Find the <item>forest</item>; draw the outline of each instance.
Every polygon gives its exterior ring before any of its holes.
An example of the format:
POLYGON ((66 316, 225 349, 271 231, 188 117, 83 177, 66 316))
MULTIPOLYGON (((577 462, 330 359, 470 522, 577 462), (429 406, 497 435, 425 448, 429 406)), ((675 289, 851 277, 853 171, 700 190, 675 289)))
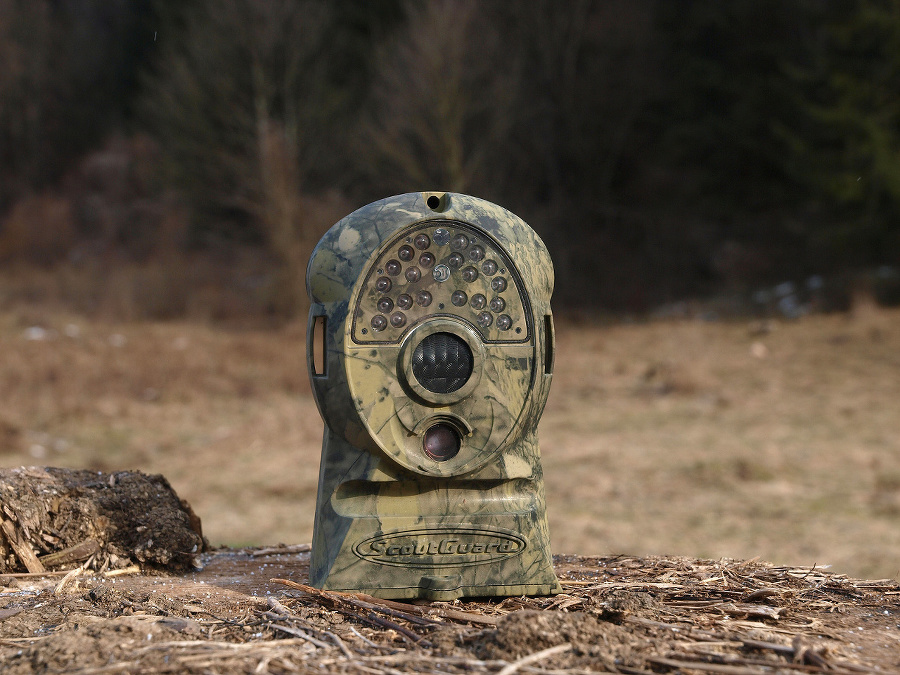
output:
POLYGON ((441 189, 468 193, 499 203, 527 220, 544 238, 556 263, 556 306, 610 314, 642 313, 678 301, 730 296, 763 303, 784 283, 819 294, 820 309, 840 309, 861 286, 889 305, 900 298, 900 0, 478 0, 338 0, 185 0, 0 0, 0 258, 6 289, 0 298, 46 294, 80 311, 157 318, 191 315, 202 304, 213 319, 248 312, 290 317, 304 311, 303 275, 310 250, 329 225, 359 206, 394 193, 441 189), (124 284, 130 288, 128 301, 109 299, 124 284))

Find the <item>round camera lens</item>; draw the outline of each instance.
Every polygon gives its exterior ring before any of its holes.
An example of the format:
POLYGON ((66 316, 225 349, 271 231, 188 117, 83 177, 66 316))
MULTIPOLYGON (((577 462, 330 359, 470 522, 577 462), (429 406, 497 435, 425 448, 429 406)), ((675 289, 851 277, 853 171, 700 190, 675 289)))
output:
POLYGON ((498 297, 493 297, 490 302, 490 307, 491 311, 496 312, 502 312, 505 308, 505 302, 502 298, 498 297))
POLYGON ((429 306, 432 302, 432 296, 430 292, 423 290, 418 293, 416 297, 416 301, 420 306, 425 307, 429 306))
POLYGON ((412 247, 408 245, 405 245, 400 248, 398 252, 398 256, 402 261, 407 262, 411 261, 415 255, 414 251, 412 247))
POLYGON ((462 275, 463 279, 467 282, 473 282, 478 278, 478 272, 473 266, 469 266, 462 270, 462 275))
POLYGON ((444 423, 439 423, 429 428, 425 433, 423 437, 423 449, 426 455, 433 460, 440 462, 448 460, 457 455, 460 449, 461 441, 459 435, 453 427, 444 423))
POLYGON ((376 281, 375 286, 377 291, 384 293, 390 291, 392 287, 392 283, 390 279, 386 277, 379 277, 376 281))
POLYGON ((412 358, 412 370, 415 377, 424 388, 431 392, 441 394, 451 393, 461 388, 469 379, 473 371, 474 363, 473 353, 467 342, 457 335, 440 331, 425 337, 415 348, 412 358))
POLYGON ((451 297, 451 301, 453 305, 459 307, 464 306, 468 301, 468 296, 464 291, 458 290, 453 293, 451 297))
POLYGON ((434 265, 435 261, 435 256, 429 252, 425 252, 419 257, 419 262, 422 267, 429 268, 434 265))
POLYGON ((406 280, 412 283, 419 281, 421 277, 421 273, 418 267, 413 266, 408 268, 405 273, 406 280))
POLYGON ((450 233, 447 229, 443 228, 437 228, 433 234, 433 239, 434 243, 440 246, 446 245, 450 239, 450 233))
POLYGON ((470 249, 469 254, 470 259, 476 262, 480 261, 484 256, 484 249, 480 246, 475 245, 470 249))
POLYGON ((389 313, 393 308, 394 304, 392 300, 388 297, 383 297, 378 300, 377 305, 378 310, 383 313, 389 313))
POLYGON ((473 295, 471 301, 471 305, 474 309, 479 310, 484 309, 487 303, 486 297, 481 293, 473 295))
POLYGON ((495 292, 500 293, 506 290, 507 286, 507 280, 503 277, 497 277, 492 280, 491 285, 492 288, 495 292))
POLYGON ((462 233, 457 233, 452 239, 451 245, 453 249, 458 250, 463 250, 467 248, 469 244, 469 239, 466 235, 462 233))
POLYGON ((403 313, 398 311, 393 313, 390 317, 390 324, 395 328, 399 328, 405 325, 406 321, 406 317, 403 313))
POLYGON ((447 262, 448 265, 453 268, 458 268, 464 263, 465 259, 461 254, 457 253, 453 253, 448 257, 447 262))
POLYGON ((385 266, 385 269, 389 275, 394 276, 398 275, 401 271, 402 267, 400 262, 392 259, 387 262, 385 266))
POLYGON ((477 322, 481 328, 489 328, 493 321, 492 315, 488 312, 482 312, 478 315, 477 322))
POLYGON ((498 271, 498 267, 496 262, 492 260, 488 260, 483 263, 482 268, 483 273, 488 276, 492 276, 498 271))
POLYGON ((428 248, 431 242, 429 236, 423 233, 417 234, 414 239, 414 245, 420 250, 424 250, 428 248))
POLYGON ((381 331, 387 327, 387 320, 384 316, 380 315, 375 315, 371 320, 371 327, 376 331, 381 331))
POLYGON ((501 314, 497 319, 497 327, 502 331, 506 331, 511 327, 512 323, 511 317, 505 314, 501 314))
POLYGON ((401 294, 397 299, 397 305, 400 309, 407 310, 411 308, 413 304, 413 301, 411 296, 407 294, 401 294))

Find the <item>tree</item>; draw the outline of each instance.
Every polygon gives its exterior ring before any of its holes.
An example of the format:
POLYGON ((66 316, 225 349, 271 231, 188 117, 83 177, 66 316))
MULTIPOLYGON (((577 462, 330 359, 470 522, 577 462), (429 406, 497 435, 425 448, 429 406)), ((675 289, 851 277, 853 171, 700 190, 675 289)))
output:
POLYGON ((130 101, 135 92, 137 63, 152 36, 143 33, 142 19, 147 15, 147 1, 113 0, 0 0, 0 169, 0 214, 16 199, 29 192, 41 189, 57 181, 79 156, 97 143, 115 126, 121 126, 128 113, 130 101))
POLYGON ((427 3, 406 2, 406 20, 404 29, 384 45, 379 53, 372 91, 364 116, 359 157, 369 165, 369 176, 381 189, 402 192, 424 189, 444 189, 465 193, 484 182, 490 156, 505 139, 510 120, 510 83, 497 59, 499 51, 499 26, 486 21, 481 4, 473 0, 437 0, 427 3))
POLYGON ((832 264, 856 266, 900 262, 896 252, 900 249, 900 0, 853 0, 829 3, 820 12, 809 61, 793 71, 799 99, 799 124, 785 125, 784 134, 790 144, 790 165, 795 179, 809 191, 811 219, 808 229, 811 242, 828 256, 832 264))

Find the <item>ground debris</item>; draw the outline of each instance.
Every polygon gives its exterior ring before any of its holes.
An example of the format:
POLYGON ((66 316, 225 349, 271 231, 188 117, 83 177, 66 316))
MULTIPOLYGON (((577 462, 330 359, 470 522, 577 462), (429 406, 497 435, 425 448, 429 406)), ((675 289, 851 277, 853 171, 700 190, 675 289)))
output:
POLYGON ((199 519, 186 502, 180 500, 164 477, 129 471, 112 473, 54 468, 24 467, 0 471, 0 580, 14 574, 39 574, 61 569, 65 572, 78 565, 98 571, 126 568, 136 563, 162 569, 181 570, 192 568, 205 546, 199 519))
POLYGON ((54 593, 58 580, 43 584, 40 576, 21 577, 0 593, 0 657, 5 674, 153 672, 172 673, 447 673, 723 673, 751 675, 766 673, 884 673, 900 671, 900 586, 889 580, 861 581, 811 568, 779 567, 756 561, 650 557, 556 557, 555 564, 564 592, 552 597, 517 597, 447 602, 396 602, 353 593, 324 592, 308 586, 309 547, 283 547, 277 551, 219 549, 202 555, 203 569, 181 573, 109 577, 85 570, 79 592, 54 593))

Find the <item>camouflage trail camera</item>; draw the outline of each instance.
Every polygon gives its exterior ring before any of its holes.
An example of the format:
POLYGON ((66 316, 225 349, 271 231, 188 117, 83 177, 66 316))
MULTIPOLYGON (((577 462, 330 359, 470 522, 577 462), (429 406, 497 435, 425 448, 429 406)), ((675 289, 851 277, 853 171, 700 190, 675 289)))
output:
POLYGON ((325 424, 310 572, 311 584, 324 589, 362 591, 379 597, 448 600, 456 597, 555 593, 561 590, 552 568, 536 427, 548 396, 553 366, 553 327, 550 304, 554 278, 551 260, 542 241, 524 221, 497 205, 459 193, 409 193, 372 203, 343 218, 324 235, 311 256, 306 277, 311 306, 307 345, 311 384, 325 424))

